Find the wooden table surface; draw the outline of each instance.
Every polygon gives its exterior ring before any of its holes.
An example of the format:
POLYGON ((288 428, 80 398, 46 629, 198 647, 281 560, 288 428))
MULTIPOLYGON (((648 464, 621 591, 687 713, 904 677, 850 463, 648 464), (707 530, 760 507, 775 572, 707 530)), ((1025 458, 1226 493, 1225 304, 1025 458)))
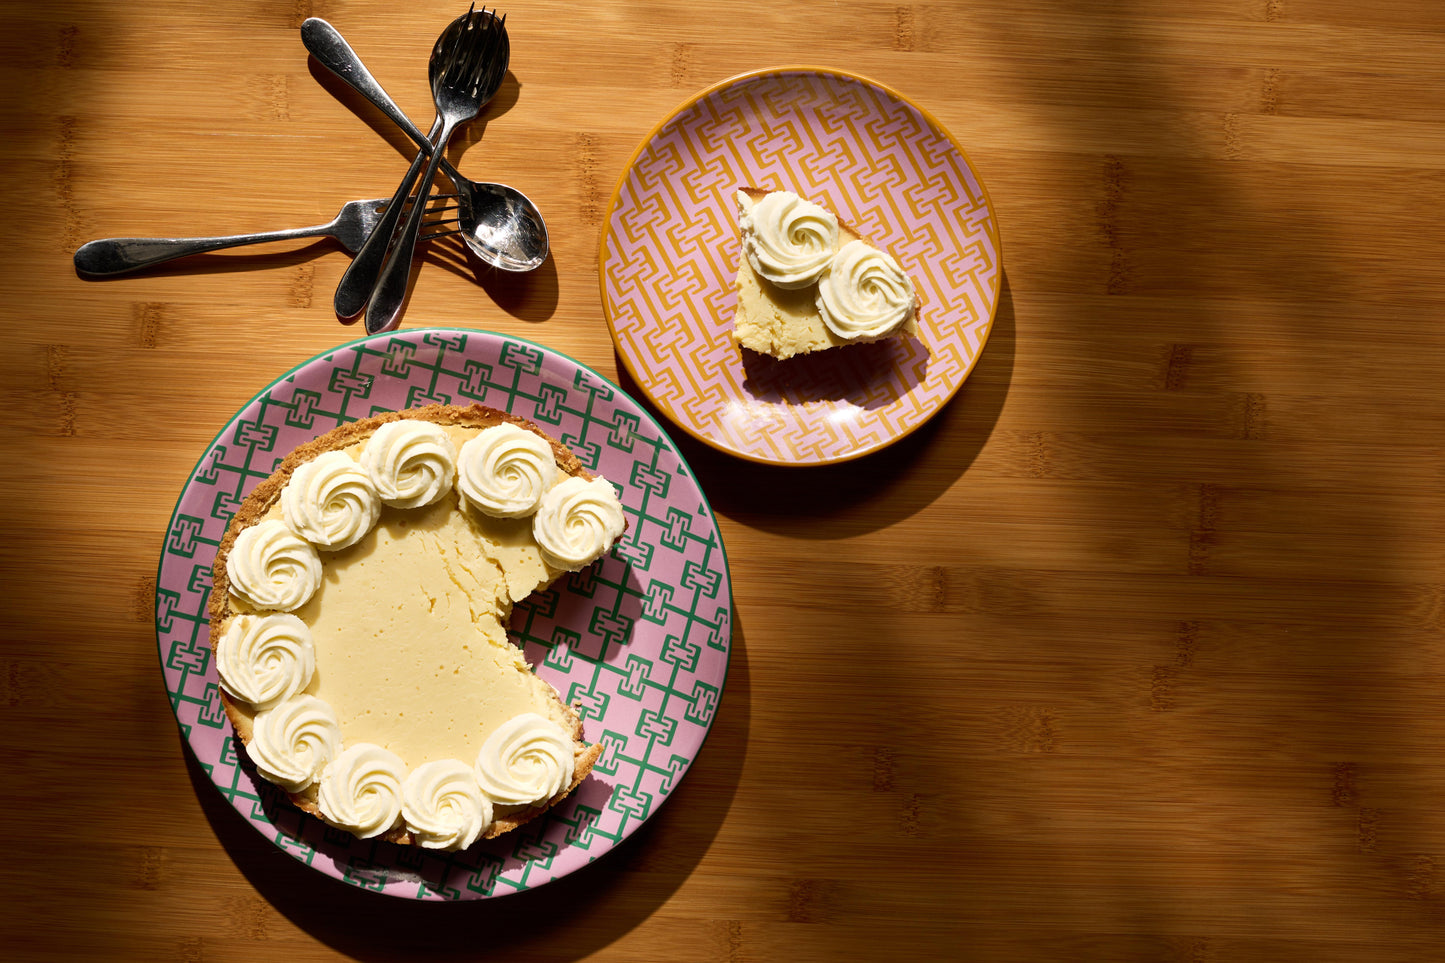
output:
POLYGON ((308 63, 297 28, 311 14, 335 23, 406 110, 427 126, 426 52, 457 4, 11 0, 0 15, 0 152, 7 223, 0 540, 0 800, 8 821, 0 955, 23 960, 1188 960, 1421 960, 1445 958, 1445 602, 1441 381, 1445 378, 1445 7, 1428 0, 1182 0, 779 3, 756 0, 523 0, 508 8, 513 71, 497 101, 454 144, 463 171, 519 186, 542 206, 555 242, 551 262, 525 278, 478 272, 445 245, 424 256, 406 321, 493 330, 545 343, 612 378, 620 369, 598 299, 597 236, 617 177, 647 131, 693 92, 748 69, 803 62, 863 73, 923 104, 964 146, 991 194, 1004 240, 1004 286, 990 342, 963 390, 926 427, 879 455, 816 470, 749 465, 674 433, 716 510, 731 564, 736 618, 729 678, 709 741, 668 804, 607 860, 538 891, 465 906, 412 903, 359 891, 304 868, 245 826, 187 753, 158 672, 153 599, 162 535, 188 472, 232 414, 281 372, 354 336, 329 307, 348 255, 331 241, 242 249, 108 282, 77 278, 69 255, 91 237, 225 233, 325 221, 345 199, 389 193, 407 162, 404 142, 308 63))

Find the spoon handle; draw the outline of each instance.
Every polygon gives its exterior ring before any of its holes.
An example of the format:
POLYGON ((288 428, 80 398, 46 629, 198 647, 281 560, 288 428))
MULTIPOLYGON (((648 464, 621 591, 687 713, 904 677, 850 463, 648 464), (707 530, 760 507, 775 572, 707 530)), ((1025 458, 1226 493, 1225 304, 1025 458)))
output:
MULTIPOLYGON (((379 276, 366 307, 365 327, 369 335, 390 330, 398 325, 411 273, 411 266, 420 226, 429 198, 430 187, 441 157, 441 150, 436 148, 432 153, 420 183, 417 199, 410 212, 400 235, 392 246, 388 259, 379 276)), ((455 125, 449 117, 443 124, 435 145, 446 145, 455 125)))
MULTIPOLYGON (((429 137, 421 131, 399 107, 366 67, 354 50, 336 29, 326 20, 314 17, 306 20, 301 27, 303 45, 320 64, 349 85, 375 106, 414 141, 429 158, 433 149, 429 137)), ((444 157, 439 164, 442 172, 455 182, 460 175, 444 157)))
POLYGON ((321 226, 225 236, 189 238, 108 238, 88 242, 76 250, 73 257, 75 267, 80 273, 94 277, 114 276, 186 256, 255 243, 329 235, 333 234, 335 221, 321 226))
MULTIPOLYGON (((419 151, 378 222, 341 278, 334 297, 334 308, 338 318, 349 319, 360 315, 366 306, 386 258, 391 240, 419 169, 427 158, 425 153, 419 151)), ((413 212, 419 214, 425 208, 429 190, 429 182, 424 180, 413 212)), ((434 134, 441 128, 442 120, 439 116, 433 127, 434 134)))

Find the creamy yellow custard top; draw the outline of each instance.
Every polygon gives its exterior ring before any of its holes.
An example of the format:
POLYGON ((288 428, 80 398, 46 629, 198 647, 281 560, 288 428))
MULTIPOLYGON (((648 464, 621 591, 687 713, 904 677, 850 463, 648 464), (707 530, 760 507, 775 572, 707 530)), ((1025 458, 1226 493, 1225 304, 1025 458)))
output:
POLYGON ((503 628, 515 602, 548 585, 563 572, 589 564, 610 547, 626 525, 615 493, 605 480, 561 474, 545 438, 512 424, 477 427, 402 419, 343 449, 326 452, 298 466, 269 507, 238 534, 226 561, 232 613, 215 644, 222 685, 250 726, 248 749, 263 776, 318 803, 323 819, 367 837, 403 826, 423 845, 453 849, 469 844, 497 818, 548 800, 571 784, 575 719, 546 682, 535 676, 503 628))
POLYGON ((346 741, 372 742, 394 752, 411 768, 437 758, 473 759, 486 736, 509 718, 529 711, 546 715, 555 704, 526 665, 521 652, 508 641, 502 623, 515 598, 523 598, 551 578, 533 545, 517 544, 519 529, 531 535, 525 521, 479 520, 458 510, 454 493, 433 506, 414 510, 384 509, 380 523, 359 544, 323 559, 323 583, 311 600, 294 612, 311 629, 318 671, 307 691, 332 705, 346 741))
MULTIPOLYGON (((317 670, 305 691, 332 706, 346 744, 370 741, 396 754, 410 769, 439 758, 473 759, 488 735, 511 717, 532 711, 567 724, 545 682, 535 676, 502 628, 514 604, 563 574, 545 564, 533 538, 530 518, 498 519, 475 510, 462 511, 455 485, 438 502, 418 509, 383 507, 375 527, 354 545, 336 552, 321 551, 322 582, 311 599, 291 612, 310 628, 317 670)), ((478 430, 442 425, 458 452, 478 430)), ((359 463, 365 442, 343 450, 359 463)), ((263 519, 282 519, 282 507, 278 501, 263 519)), ((238 599, 237 609, 251 608, 238 599)))

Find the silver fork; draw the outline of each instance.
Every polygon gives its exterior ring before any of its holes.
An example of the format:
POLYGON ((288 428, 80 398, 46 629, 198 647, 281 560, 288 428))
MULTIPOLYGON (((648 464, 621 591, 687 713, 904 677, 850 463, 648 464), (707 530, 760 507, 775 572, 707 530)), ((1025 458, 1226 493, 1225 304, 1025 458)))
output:
MULTIPOLYGON (((417 153, 400 183, 376 229, 344 272, 335 292, 333 306, 338 318, 351 319, 360 316, 365 310, 385 264, 388 252, 410 197, 413 183, 428 158, 430 147, 417 153)), ((455 52, 463 30, 470 25, 473 10, 470 6, 467 14, 449 23, 435 43, 429 59, 429 80, 435 85, 440 71, 448 65, 448 57, 455 52)), ((429 146, 441 129, 443 119, 438 115, 426 137, 429 146)), ((418 196, 423 197, 430 185, 423 181, 423 189, 418 196)))
MULTIPOLYGON (((441 71, 432 76, 432 88, 440 130, 433 141, 431 153, 417 188, 418 201, 413 207, 398 238, 394 242, 366 307, 366 331, 373 334, 393 329, 400 320, 426 198, 446 146, 457 125, 474 118, 499 89, 508 65, 509 49, 504 16, 500 18, 484 9, 477 15, 470 9, 448 52, 442 54, 441 71)), ((435 58, 442 45, 440 38, 435 58)))
MULTIPOLYGON (((128 237, 93 240, 83 245, 74 252, 74 265, 80 273, 96 277, 115 276, 190 255, 239 246, 272 241, 327 236, 335 238, 351 253, 357 252, 381 219, 387 198, 351 201, 345 204, 334 219, 326 224, 292 229, 235 235, 189 238, 148 238, 128 237)), ((430 208, 425 223, 438 226, 457 222, 458 217, 442 218, 434 216, 456 210, 455 205, 430 208)), ((458 227, 421 234, 419 241, 459 233, 458 227)), ((434 199, 454 199, 455 195, 435 194, 434 199)))

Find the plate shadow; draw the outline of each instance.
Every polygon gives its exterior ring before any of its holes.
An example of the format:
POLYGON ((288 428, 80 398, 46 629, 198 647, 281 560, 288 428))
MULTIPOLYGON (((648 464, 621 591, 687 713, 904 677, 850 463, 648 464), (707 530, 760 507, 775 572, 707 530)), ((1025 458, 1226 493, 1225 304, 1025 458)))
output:
POLYGON ((681 429, 654 403, 618 357, 620 386, 655 416, 693 468, 715 511, 755 527, 805 538, 833 539, 885 528, 922 510, 944 493, 974 463, 999 421, 1012 379, 1016 349, 1016 320, 1008 275, 1002 271, 999 301, 987 342, 974 367, 955 396, 927 422, 890 446, 848 462, 811 466, 766 464, 750 461, 706 444, 681 429))
POLYGON ((728 678, 709 735, 684 778, 629 838, 585 868, 535 889, 486 900, 459 902, 426 902, 379 895, 333 879, 289 857, 255 831, 220 794, 178 731, 178 736, 196 797, 220 844, 242 875, 274 909, 297 927, 337 951, 365 961, 460 960, 534 953, 549 959, 581 959, 613 943, 651 916, 687 880, 725 822, 745 765, 750 725, 750 671, 742 621, 734 612, 728 678))

